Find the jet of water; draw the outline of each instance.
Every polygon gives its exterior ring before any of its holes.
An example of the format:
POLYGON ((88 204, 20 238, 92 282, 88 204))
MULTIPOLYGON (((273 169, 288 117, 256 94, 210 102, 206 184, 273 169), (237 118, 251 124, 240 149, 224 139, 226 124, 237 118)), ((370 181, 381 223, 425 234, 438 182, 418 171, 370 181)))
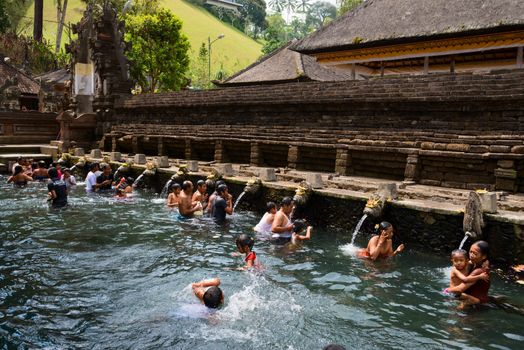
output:
POLYGON ((137 177, 137 178, 134 182, 132 186, 133 187, 137 187, 137 186, 141 181, 144 176, 144 174, 142 174, 137 177))
POLYGON ((463 246, 467 240, 469 236, 467 233, 466 233, 464 237, 460 243, 459 248, 459 249, 463 249, 463 246))
POLYGON ((233 210, 234 212, 236 208, 242 198, 246 193, 245 191, 241 193, 235 202, 233 208, 233 210))
POLYGON ((170 186, 173 181, 172 179, 171 179, 167 181, 160 194, 160 198, 167 198, 168 192, 170 186))
POLYGON ((353 245, 357 235, 360 230, 361 227, 368 216, 366 215, 368 214, 364 214, 359 221, 356 226, 354 231, 352 235, 351 243, 349 244, 353 245))

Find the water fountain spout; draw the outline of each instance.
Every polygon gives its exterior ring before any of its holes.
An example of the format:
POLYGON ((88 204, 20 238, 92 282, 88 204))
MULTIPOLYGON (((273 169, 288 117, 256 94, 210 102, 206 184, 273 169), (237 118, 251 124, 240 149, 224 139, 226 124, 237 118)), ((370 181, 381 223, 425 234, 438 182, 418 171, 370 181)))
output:
POLYGON ((237 206, 240 202, 243 197, 248 193, 252 195, 256 195, 260 189, 261 187, 261 180, 257 178, 253 178, 247 182, 245 187, 243 191, 239 196, 235 202, 233 208, 234 212, 237 206))
POLYGON ((169 189, 172 183, 177 181, 176 180, 177 175, 175 173, 166 183, 163 188, 160 194, 160 198, 167 198, 169 189))
POLYGON ((377 218, 381 217, 385 206, 386 198, 385 196, 381 196, 377 194, 375 194, 369 198, 367 202, 363 211, 364 215, 372 217, 377 218))
POLYGON ((481 238, 482 234, 482 227, 484 227, 483 212, 481 200, 479 193, 476 191, 471 191, 468 197, 468 200, 464 210, 463 229, 465 235, 463 239, 460 244, 459 249, 461 249, 469 237, 474 241, 475 241, 481 238))
POLYGON ((114 175, 114 177, 118 182, 118 176, 119 174, 123 174, 124 176, 128 173, 130 168, 128 164, 126 163, 124 163, 117 169, 114 175))
POLYGON ((297 214, 297 210, 298 211, 306 206, 309 200, 313 190, 311 185, 307 181, 302 181, 297 188, 294 195, 293 200, 295 205, 289 219, 293 220, 297 214))
POLYGON ((155 165, 151 162, 147 162, 149 163, 146 163, 146 168, 142 173, 142 174, 137 177, 132 186, 135 188, 140 184, 144 177, 151 177, 155 175, 156 173, 156 169, 155 165))

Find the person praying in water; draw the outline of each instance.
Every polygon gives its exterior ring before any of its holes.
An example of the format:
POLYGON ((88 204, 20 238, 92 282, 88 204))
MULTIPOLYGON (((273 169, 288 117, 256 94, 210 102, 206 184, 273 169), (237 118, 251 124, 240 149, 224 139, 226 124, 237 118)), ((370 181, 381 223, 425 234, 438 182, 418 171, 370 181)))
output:
POLYGON ((370 259, 374 261, 378 259, 387 258, 391 257, 396 255, 404 250, 404 244, 399 245, 396 250, 393 250, 392 237, 393 239, 393 226, 388 222, 384 221, 379 224, 378 230, 378 234, 373 236, 370 240, 366 248, 361 250, 357 253, 358 257, 362 258, 366 258, 370 259))

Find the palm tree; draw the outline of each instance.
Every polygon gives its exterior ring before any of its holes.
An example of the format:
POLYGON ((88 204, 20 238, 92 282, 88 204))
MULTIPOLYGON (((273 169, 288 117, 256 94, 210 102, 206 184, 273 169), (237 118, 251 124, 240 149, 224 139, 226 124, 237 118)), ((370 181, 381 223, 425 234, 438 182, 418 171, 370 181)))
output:
POLYGON ((310 0, 298 0, 296 8, 299 12, 303 13, 307 13, 310 8, 311 8, 311 4, 310 0))
POLYGON ((285 6, 284 7, 286 0, 271 0, 268 2, 268 6, 275 11, 279 13, 281 13, 285 6))
POLYGON ((289 23, 289 18, 290 16, 295 10, 297 8, 298 0, 283 0, 283 9, 287 10, 286 11, 286 23, 289 23))

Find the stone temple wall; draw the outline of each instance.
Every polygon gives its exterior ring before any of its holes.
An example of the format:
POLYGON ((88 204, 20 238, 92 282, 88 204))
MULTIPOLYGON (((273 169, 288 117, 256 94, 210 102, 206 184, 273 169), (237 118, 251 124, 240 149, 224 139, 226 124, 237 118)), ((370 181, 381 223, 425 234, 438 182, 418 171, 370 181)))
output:
POLYGON ((259 166, 282 167, 410 181, 431 185, 460 188, 484 188, 524 193, 524 70, 509 70, 482 74, 446 74, 379 78, 366 81, 296 83, 219 89, 208 91, 183 91, 175 93, 137 95, 116 104, 112 131, 105 134, 101 143, 105 149, 210 161, 244 163, 259 166))

